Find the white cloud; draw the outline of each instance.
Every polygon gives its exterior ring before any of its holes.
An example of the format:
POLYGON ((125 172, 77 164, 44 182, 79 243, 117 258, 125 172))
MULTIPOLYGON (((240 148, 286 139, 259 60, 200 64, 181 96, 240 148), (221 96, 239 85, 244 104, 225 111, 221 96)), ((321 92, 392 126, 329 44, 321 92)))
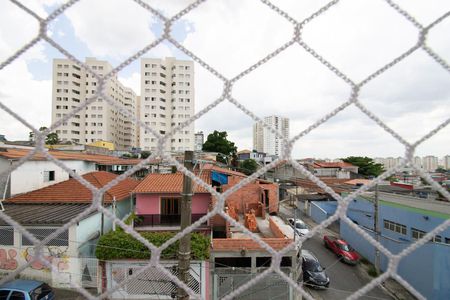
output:
POLYGON ((136 72, 127 77, 119 76, 119 81, 127 87, 132 88, 135 93, 139 95, 140 93, 140 88, 141 84, 140 80, 141 78, 140 73, 136 72))
MULTIPOLYGON (((418 35, 416 29, 394 10, 381 1, 349 1, 340 3, 306 25, 303 36, 311 47, 355 81, 360 81, 414 45, 418 35)), ((243 78, 234 87, 233 96, 253 112, 261 117, 272 114, 286 115, 291 118, 291 138, 349 98, 350 87, 297 44, 243 78)), ((188 35, 183 45, 227 77, 233 77, 290 39, 292 34, 292 26, 280 16, 257 1, 215 1, 204 3, 183 18, 194 26, 194 31, 188 35)), ((448 79, 448 73, 441 70, 437 72, 429 64, 436 64, 427 58, 425 62, 419 57, 413 56, 406 61, 414 67, 401 69, 393 75, 384 74, 362 89, 366 105, 378 113, 390 108, 382 118, 391 126, 413 141, 446 119, 449 96, 443 83, 448 79), (403 102, 396 102, 391 95, 402 96, 403 102), (425 104, 416 93, 429 97, 425 104), (422 83, 423 91, 417 90, 417 83, 422 83), (379 110, 370 103, 377 103, 379 110), (367 95, 373 98, 368 103, 367 95), (386 75, 389 80, 381 80, 386 75)), ((393 141, 392 137, 361 112, 352 107, 352 114, 342 113, 320 127, 320 138, 314 139, 308 137, 302 140, 302 148, 296 147, 293 156, 342 156, 360 153, 369 155, 402 155, 401 145, 393 141), (349 141, 343 145, 338 141, 349 141)), ((196 122, 196 129, 208 132, 215 129, 228 130, 230 138, 243 148, 251 146, 251 121, 236 109, 222 104, 196 122), (243 128, 247 128, 247 136, 242 135, 243 128)), ((197 111, 215 100, 221 93, 222 83, 197 64, 196 73, 196 100, 197 111)), ((278 1, 294 17, 302 20, 325 3, 296 1, 278 1)), ((437 138, 427 145, 430 154, 443 155, 449 153, 443 139, 437 138)), ((440 15, 435 8, 428 11, 428 5, 423 3, 419 10, 415 6, 414 13, 423 15, 423 19, 432 20, 440 15)), ((445 50, 450 44, 442 27, 435 43, 445 50)))
MULTIPOLYGON (((302 36, 317 52, 355 81, 359 81, 413 45, 417 38, 417 30, 382 1, 368 1, 348 0, 341 2, 306 25, 302 36)), ((289 40, 293 33, 292 25, 259 1, 224 1, 216 0, 203 3, 183 17, 187 35, 183 45, 224 75, 232 78, 289 40)), ((233 91, 233 97, 259 116, 278 114, 291 118, 291 137, 303 130, 348 98, 351 89, 344 82, 296 44, 237 82, 233 91)), ((422 52, 410 57, 362 88, 361 101, 387 124, 413 142, 450 116, 448 86, 449 74, 422 52)), ((124 59, 156 38, 150 28, 155 21, 152 15, 131 1, 95 1, 79 1, 66 11, 66 15, 72 24, 76 37, 87 46, 93 56, 114 60, 124 59)), ((294 150, 294 157, 317 156, 339 157, 357 153, 376 156, 397 156, 403 154, 403 149, 392 137, 356 108, 352 107, 341 113, 299 141, 294 150)), ((0 72, 2 89, 1 101, 17 110, 32 106, 24 114, 37 126, 49 124, 50 114, 51 86, 49 81, 36 81, 27 68, 27 62, 33 60, 50 61, 45 54, 41 43, 27 52, 22 59, 0 72), (44 101, 38 105, 26 95, 32 95, 44 101)), ((0 61, 6 58, 36 35, 39 26, 32 18, 9 2, 3 2, 0 11, 0 61)), ((252 120, 229 103, 223 103, 196 122, 196 129, 208 132, 216 129, 228 131, 230 138, 241 148, 252 148, 252 120)), ((218 98, 222 94, 223 83, 197 64, 195 72, 196 112, 218 98)), ((430 3, 399 0, 399 4, 426 26, 450 8, 450 1, 434 0, 430 3)), ((272 1, 300 21, 328 2, 327 0, 307 1, 272 1)), ((428 42, 442 57, 448 60, 450 20, 446 19, 430 32, 428 42)), ((448 127, 418 148, 418 154, 448 155, 448 127)), ((147 0, 151 5, 170 16, 185 8, 192 0, 175 1, 147 0)), ((140 75, 131 67, 118 74, 120 80, 140 94, 140 75)), ((44 7, 62 3, 62 0, 25 0, 25 4, 42 16, 46 15, 44 7)), ((144 55, 153 57, 174 56, 170 46, 161 45, 144 55)), ((1 131, 12 137, 18 134, 17 122, 2 122, 1 131)), ((57 37, 68 33, 60 28, 53 28, 57 37)), ((11 120, 2 113, 0 119, 11 120)))
MULTIPOLYGON (((37 128, 41 126, 49 126, 51 119, 51 90, 52 85, 51 80, 43 80, 41 81, 33 79, 33 75, 29 71, 25 60, 19 59, 14 62, 0 72, 0 85, 2 89, 0 96, 0 101, 27 121, 37 128)), ((22 139, 26 139, 30 130, 23 125, 18 121, 2 110, 0 110, 0 120, 2 120, 0 130, 9 140, 22 139)))
POLYGON ((90 1, 82 1, 71 7, 65 13, 73 27, 76 37, 85 44, 94 56, 118 59, 124 59, 138 51, 148 44, 155 40, 155 36, 150 28, 154 21, 153 15, 135 3, 128 1, 119 1, 94 0, 90 1))

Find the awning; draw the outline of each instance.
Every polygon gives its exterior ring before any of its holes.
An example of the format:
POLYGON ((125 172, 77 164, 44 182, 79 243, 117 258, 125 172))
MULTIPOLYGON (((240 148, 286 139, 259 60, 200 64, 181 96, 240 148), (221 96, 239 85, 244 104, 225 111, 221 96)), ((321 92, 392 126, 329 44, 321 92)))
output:
POLYGON ((228 184, 228 175, 220 173, 218 173, 214 171, 212 171, 211 179, 214 181, 218 182, 223 185, 224 184, 228 184))

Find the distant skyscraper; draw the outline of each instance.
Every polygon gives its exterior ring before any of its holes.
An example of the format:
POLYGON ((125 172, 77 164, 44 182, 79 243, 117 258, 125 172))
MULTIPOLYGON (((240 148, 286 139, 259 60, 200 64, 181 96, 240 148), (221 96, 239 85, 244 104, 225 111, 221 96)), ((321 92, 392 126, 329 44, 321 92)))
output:
MULTIPOLYGON (((127 150, 138 145, 135 122, 125 115, 117 108, 111 105, 102 98, 98 98, 60 126, 55 131, 62 141, 69 141, 79 144, 88 144, 100 140, 112 142, 117 149, 127 150)), ((97 80, 84 70, 68 59, 53 59, 52 122, 58 121, 87 100, 96 94, 97 80)), ((137 110, 136 95, 131 88, 126 87, 119 82, 116 75, 107 80, 105 92, 120 108, 129 110, 135 118, 137 110)), ((109 73, 112 69, 111 65, 106 61, 97 60, 93 58, 86 58, 86 64, 94 71, 102 75, 109 73)))
MULTIPOLYGON (((141 88, 140 111, 140 120, 155 130, 162 135, 169 133, 174 128, 190 118, 194 113, 194 66, 192 61, 178 60, 171 58, 160 59, 144 58, 141 61, 141 88)), ((194 150, 194 124, 192 123, 180 131, 174 134, 166 144, 165 151, 175 151, 194 150)), ((142 128, 140 129, 140 146, 142 150, 156 150, 158 143, 157 139, 149 132, 142 128)))
POLYGON ((450 155, 446 155, 445 157, 444 155, 443 161, 443 165, 445 169, 450 170, 450 155))
MULTIPOLYGON (((275 155, 279 156, 283 150, 282 146, 283 142, 281 138, 277 136, 268 129, 263 126, 261 122, 254 123, 253 134, 253 148, 259 152, 263 152, 271 155, 275 155)), ((287 139, 289 138, 289 119, 284 117, 276 116, 269 116, 264 118, 264 122, 280 133, 281 136, 287 139)))
POLYGON ((204 143, 204 135, 202 131, 195 133, 195 145, 194 150, 197 151, 201 151, 204 143))
POLYGON ((422 164, 425 171, 431 172, 435 171, 438 167, 438 158, 434 156, 424 156, 422 160, 422 164))

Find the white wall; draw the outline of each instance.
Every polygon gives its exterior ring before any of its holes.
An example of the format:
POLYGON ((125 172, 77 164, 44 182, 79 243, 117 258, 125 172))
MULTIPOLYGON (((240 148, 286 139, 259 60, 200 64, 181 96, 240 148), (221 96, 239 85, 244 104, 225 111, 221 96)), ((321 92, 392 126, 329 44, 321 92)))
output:
MULTIPOLYGON (((11 177, 11 195, 14 195, 27 192, 54 184, 69 179, 69 174, 64 170, 50 161, 27 161, 12 172, 11 177), (55 180, 50 182, 44 182, 44 171, 55 171, 55 180)), ((65 160, 64 163, 69 169, 74 170, 79 174, 84 174, 90 172, 95 171, 95 163, 80 161, 71 161, 65 160)))

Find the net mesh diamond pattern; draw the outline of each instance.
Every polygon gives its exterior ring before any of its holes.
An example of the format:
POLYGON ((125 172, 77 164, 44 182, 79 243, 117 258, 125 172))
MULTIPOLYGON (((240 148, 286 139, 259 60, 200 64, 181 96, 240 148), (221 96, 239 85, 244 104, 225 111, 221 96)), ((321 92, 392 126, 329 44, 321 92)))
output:
POLYGON ((224 211, 225 200, 229 195, 283 161, 288 161, 305 176, 334 197, 339 202, 335 214, 314 228, 295 243, 300 244, 338 219, 346 223, 366 240, 381 251, 389 260, 388 269, 382 274, 348 297, 355 300, 391 276, 419 299, 425 299, 417 290, 396 273, 400 260, 450 226, 450 219, 444 222, 398 254, 393 254, 349 219, 346 215, 349 202, 405 166, 414 168, 420 176, 450 201, 450 194, 439 185, 426 173, 414 166, 412 158, 417 147, 449 124, 450 118, 445 121, 414 143, 408 142, 362 104, 359 98, 360 91, 370 82, 415 52, 421 49, 446 71, 450 72, 450 65, 427 44, 427 36, 434 27, 450 15, 450 11, 445 13, 428 25, 423 25, 401 7, 391 0, 384 0, 398 15, 413 24, 417 30, 418 36, 417 42, 406 51, 360 82, 355 82, 305 42, 302 35, 309 23, 320 17, 328 10, 332 10, 339 0, 331 1, 304 20, 298 21, 268 0, 260 0, 261 4, 266 6, 291 23, 294 33, 291 39, 271 53, 233 78, 227 78, 180 43, 171 34, 172 26, 186 14, 208 0, 197 0, 170 18, 166 17, 156 8, 140 0, 128 0, 138 4, 158 18, 164 25, 164 29, 160 37, 121 63, 109 73, 104 76, 99 75, 56 42, 47 33, 47 26, 70 7, 77 4, 78 0, 73 0, 66 2, 44 19, 32 10, 17 0, 9 0, 39 22, 40 28, 38 35, 0 64, 0 71, 13 62, 40 41, 44 40, 98 80, 97 93, 66 116, 53 124, 44 132, 40 132, 18 114, 0 102, 0 108, 33 131, 36 138, 36 147, 17 164, 0 175, 8 174, 18 167, 37 153, 43 153, 47 160, 59 166, 91 190, 93 194, 92 205, 78 216, 42 240, 36 238, 22 226, 0 210, 0 218, 20 232, 29 241, 34 244, 36 257, 1 280, 0 284, 13 278, 35 261, 39 261, 54 272, 58 272, 43 256, 43 246, 67 231, 69 227, 94 211, 101 212, 112 219, 128 233, 148 247, 152 254, 147 266, 142 268, 120 284, 98 296, 94 296, 80 286, 72 287, 89 299, 99 299, 108 297, 115 291, 128 282, 145 275, 148 269, 156 268, 167 278, 186 291, 193 300, 201 296, 191 289, 163 266, 159 259, 162 250, 216 214, 220 215, 240 229, 264 248, 272 255, 272 263, 270 267, 227 295, 222 299, 232 299, 246 291, 269 274, 276 273, 306 299, 314 298, 282 271, 280 265, 282 256, 295 247, 294 243, 279 251, 274 250, 257 236, 228 216, 224 211), (175 134, 222 102, 228 101, 254 120, 263 122, 260 118, 234 98, 231 93, 235 83, 294 44, 298 45, 351 87, 352 92, 348 100, 338 107, 327 113, 319 120, 289 140, 284 139, 279 133, 266 124, 262 124, 284 141, 284 149, 280 158, 264 167, 223 193, 219 193, 162 150, 166 142, 175 134), (224 83, 224 88, 219 98, 166 135, 161 135, 153 129, 116 104, 105 92, 106 81, 150 50, 165 41, 168 41, 224 83), (405 152, 402 164, 385 172, 369 184, 344 197, 337 194, 318 178, 313 175, 291 157, 291 152, 294 144, 314 129, 350 106, 354 106, 375 122, 404 146, 405 152), (132 174, 152 159, 157 157, 165 159, 176 165, 178 170, 192 178, 195 183, 204 187, 219 200, 212 211, 158 248, 143 238, 135 231, 100 205, 103 193, 123 179, 132 174), (46 135, 54 130, 98 98, 102 98, 156 137, 158 141, 158 149, 149 157, 100 189, 93 186, 58 160, 45 151, 44 142, 46 135))

